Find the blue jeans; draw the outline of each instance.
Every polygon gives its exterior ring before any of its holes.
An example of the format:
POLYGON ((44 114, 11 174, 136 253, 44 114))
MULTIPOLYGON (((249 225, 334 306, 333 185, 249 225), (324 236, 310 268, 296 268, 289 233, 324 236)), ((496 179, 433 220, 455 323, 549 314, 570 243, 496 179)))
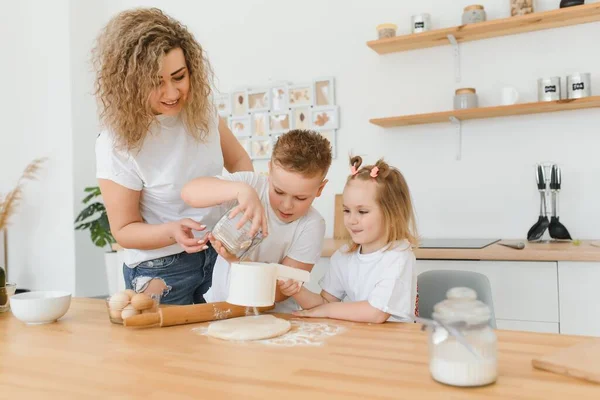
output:
POLYGON ((143 292, 152 279, 160 279, 165 283, 166 287, 163 292, 160 302, 164 304, 178 304, 183 305, 206 302, 203 297, 211 285, 213 269, 218 254, 208 243, 209 248, 203 251, 191 254, 185 252, 143 262, 132 268, 123 265, 124 278, 127 289, 133 289, 138 292, 143 292))

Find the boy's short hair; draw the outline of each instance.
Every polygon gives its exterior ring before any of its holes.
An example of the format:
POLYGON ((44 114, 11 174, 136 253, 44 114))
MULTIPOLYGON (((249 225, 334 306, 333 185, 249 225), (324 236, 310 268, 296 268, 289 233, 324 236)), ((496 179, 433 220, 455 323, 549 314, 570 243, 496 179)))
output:
POLYGON ((294 129, 280 136, 273 147, 271 161, 288 170, 299 173, 306 177, 313 177, 319 175, 324 177, 327 173, 332 161, 332 149, 331 144, 326 138, 316 131, 299 129, 294 129))

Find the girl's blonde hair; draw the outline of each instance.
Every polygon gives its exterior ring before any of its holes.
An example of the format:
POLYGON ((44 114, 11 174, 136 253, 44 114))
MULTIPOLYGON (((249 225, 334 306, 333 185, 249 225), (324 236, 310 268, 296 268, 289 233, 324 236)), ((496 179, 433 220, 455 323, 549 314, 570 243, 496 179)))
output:
MULTIPOLYGON (((418 246, 418 236, 414 211, 408 185, 404 177, 398 169, 389 165, 380 158, 374 165, 361 166, 363 159, 359 156, 350 157, 352 172, 348 178, 346 184, 356 179, 365 181, 374 180, 377 184, 377 195, 376 202, 381 207, 387 236, 387 243, 405 239, 409 241, 414 247, 418 246)), ((352 242, 349 249, 350 252, 356 251, 360 245, 352 242)))
POLYGON ((140 8, 122 12, 111 19, 98 37, 95 47, 92 52, 92 61, 96 72, 95 93, 100 109, 100 118, 104 125, 115 133, 121 146, 129 150, 140 147, 155 117, 149 103, 150 93, 160 85, 159 74, 161 62, 166 53, 173 49, 180 48, 184 54, 189 74, 190 84, 189 94, 182 112, 182 118, 188 132, 198 140, 204 140, 208 134, 211 120, 216 111, 211 100, 211 91, 213 75, 212 69, 203 49, 184 25, 155 8, 140 8))

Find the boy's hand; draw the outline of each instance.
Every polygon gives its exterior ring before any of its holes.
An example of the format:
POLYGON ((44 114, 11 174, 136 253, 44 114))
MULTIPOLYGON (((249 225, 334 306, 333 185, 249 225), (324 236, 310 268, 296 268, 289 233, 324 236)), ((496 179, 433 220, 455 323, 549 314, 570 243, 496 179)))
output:
POLYGON ((231 254, 227 250, 219 240, 215 239, 211 232, 207 235, 208 239, 211 243, 217 254, 223 257, 229 264, 239 262, 239 260, 236 256, 231 254))
POLYGON ((240 229, 249 219, 252 223, 249 235, 254 236, 260 228, 264 237, 268 236, 268 225, 265 211, 261 201, 255 189, 248 185, 245 185, 239 190, 237 198, 239 205, 233 209, 229 217, 232 218, 242 211, 244 214, 235 228, 240 229))
POLYGON ((302 287, 302 283, 299 282, 291 279, 287 279, 289 280, 278 280, 277 283, 282 294, 289 297, 299 293, 301 291, 302 287))

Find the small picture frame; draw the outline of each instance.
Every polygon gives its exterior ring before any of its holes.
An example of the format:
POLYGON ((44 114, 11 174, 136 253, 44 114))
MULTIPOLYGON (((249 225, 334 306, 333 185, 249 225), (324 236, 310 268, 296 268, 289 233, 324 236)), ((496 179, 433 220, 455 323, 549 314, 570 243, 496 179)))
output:
POLYGON ((284 84, 280 85, 275 85, 270 88, 271 92, 271 105, 270 110, 273 112, 280 112, 285 111, 289 109, 288 104, 289 95, 288 88, 288 84, 284 84))
POLYGON ((271 88, 266 88, 262 89, 248 90, 248 112, 256 112, 269 111, 271 106, 271 88))
POLYGON ((310 129, 310 107, 299 107, 297 108, 293 108, 291 112, 291 120, 292 124, 291 125, 292 129, 310 129))
POLYGON ((248 94, 247 90, 241 90, 232 92, 231 97, 231 114, 234 116, 242 116, 248 114, 248 94))
POLYGON ((325 107, 315 107, 311 108, 310 115, 310 125, 311 129, 322 131, 338 129, 339 127, 339 110, 338 106, 327 106, 325 107))
POLYGON ((263 139, 253 139, 251 142, 251 146, 252 150, 251 157, 254 160, 266 159, 270 159, 272 151, 272 143, 271 138, 268 137, 263 139))
POLYGON ((336 159, 336 147, 337 131, 335 130, 325 130, 321 131, 317 132, 322 135, 324 137, 330 142, 332 149, 332 157, 336 159))
POLYGON ((288 90, 288 104, 290 108, 303 107, 309 106, 313 105, 314 91, 314 85, 306 83, 308 84, 289 85, 288 90))
POLYGON ((291 127, 291 114, 288 110, 288 112, 284 112, 276 113, 271 112, 269 115, 269 132, 271 135, 276 134, 281 134, 289 131, 291 127))
POLYGON ((252 134, 252 119, 250 115, 247 114, 243 116, 233 117, 229 117, 229 125, 230 129, 234 135, 234 136, 239 137, 250 137, 252 134))
POLYGON ((231 95, 229 94, 218 94, 213 97, 215 98, 214 99, 215 105, 220 116, 229 116, 231 113, 231 95))
POLYGON ((335 98, 334 77, 325 77, 313 80, 314 92, 314 105, 319 107, 324 106, 331 106, 335 105, 335 98))
POLYGON ((252 130, 252 136, 265 137, 269 135, 269 112, 259 112, 251 114, 252 124, 251 122, 252 130))

